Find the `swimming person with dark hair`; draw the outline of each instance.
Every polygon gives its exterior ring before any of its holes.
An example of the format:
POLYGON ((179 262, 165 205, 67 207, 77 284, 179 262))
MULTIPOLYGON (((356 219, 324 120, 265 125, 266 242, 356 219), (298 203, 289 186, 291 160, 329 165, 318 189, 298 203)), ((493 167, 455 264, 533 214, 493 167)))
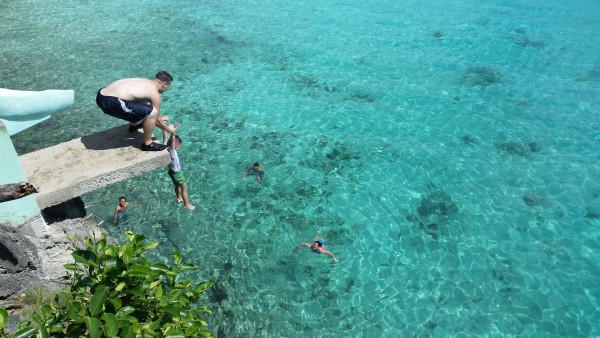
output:
POLYGON ((304 247, 310 248, 312 252, 318 254, 326 254, 332 257, 333 261, 337 263, 339 261, 335 256, 334 254, 329 251, 328 251, 327 247, 324 242, 324 241, 320 236, 320 231, 317 231, 312 244, 307 243, 302 241, 301 245, 296 248, 296 251, 299 251, 304 247))
POLYGON ((241 177, 243 178, 249 176, 247 175, 251 175, 256 176, 256 180, 257 182, 261 182, 264 180, 264 176, 265 172, 261 167, 260 169, 259 163, 254 163, 252 167, 249 168, 243 173, 241 177))
POLYGON ((182 143, 182 139, 178 135, 172 134, 167 144, 168 148, 167 149, 169 153, 171 158, 171 162, 168 166, 169 170, 168 173, 175 187, 175 190, 178 203, 184 202, 184 208, 191 210, 195 210, 195 206, 190 204, 188 198, 188 188, 183 174, 181 171, 181 167, 178 156, 177 151, 182 143))
POLYGON ((132 78, 121 79, 114 82, 99 90, 96 99, 97 104, 105 114, 125 120, 131 123, 129 129, 131 131, 135 131, 140 128, 143 128, 143 143, 141 147, 142 151, 160 151, 165 149, 166 145, 152 142, 153 131, 155 126, 169 133, 176 133, 177 126, 169 126, 161 117, 161 95, 170 87, 173 77, 165 71, 159 71, 156 75, 154 79, 132 78))
POLYGON ((128 202, 124 196, 119 197, 119 202, 115 209, 114 219, 113 220, 115 224, 120 224, 126 221, 128 217, 127 209, 129 204, 143 204, 143 202, 128 202))

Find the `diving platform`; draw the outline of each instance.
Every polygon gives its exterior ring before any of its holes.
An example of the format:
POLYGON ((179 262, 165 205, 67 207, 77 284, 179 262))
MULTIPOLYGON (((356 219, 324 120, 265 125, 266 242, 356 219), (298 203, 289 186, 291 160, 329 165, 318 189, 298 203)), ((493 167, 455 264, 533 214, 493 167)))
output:
POLYGON ((19 156, 22 167, 30 183, 34 185, 38 191, 34 196, 41 210, 56 205, 87 193, 166 165, 171 162, 167 151, 140 151, 143 140, 143 133, 139 131, 132 132, 128 131, 128 124, 89 135, 30 153, 19 156))

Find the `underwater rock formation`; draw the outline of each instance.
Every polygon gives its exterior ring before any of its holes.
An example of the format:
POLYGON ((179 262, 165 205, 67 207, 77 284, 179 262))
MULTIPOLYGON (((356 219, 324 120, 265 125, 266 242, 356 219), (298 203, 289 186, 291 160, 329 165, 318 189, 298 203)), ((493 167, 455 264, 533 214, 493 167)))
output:
POLYGON ((421 200, 421 205, 417 208, 417 212, 422 216, 433 215, 438 215, 445 216, 458 212, 458 207, 454 202, 451 196, 444 191, 440 190, 431 193, 426 196, 421 200))
POLYGON ((469 144, 473 144, 477 143, 477 138, 475 136, 469 135, 464 135, 461 139, 464 143, 469 144))
POLYGON ((588 203, 588 205, 586 205, 586 213, 585 217, 593 219, 600 218, 600 201, 595 201, 591 203, 588 203))
POLYGON ((588 71, 584 76, 576 78, 576 81, 600 81, 600 69, 595 69, 588 71))
POLYGON ((501 72, 494 69, 494 68, 483 66, 471 66, 465 73, 462 78, 462 82, 465 84, 475 86, 488 86, 495 83, 499 83, 503 76, 501 72))
POLYGON ((525 39, 520 39, 516 40, 516 43, 521 46, 526 47, 532 47, 534 48, 541 49, 545 47, 545 42, 541 40, 537 41, 531 40, 527 38, 523 38, 525 39))
POLYGON ((536 142, 528 142, 530 143, 522 142, 504 142, 495 144, 497 148, 508 153, 512 155, 525 156, 530 155, 535 152, 539 152, 541 150, 541 146, 536 142))
POLYGON ((525 204, 530 207, 539 206, 542 204, 542 200, 540 197, 532 195, 523 195, 522 198, 525 204))

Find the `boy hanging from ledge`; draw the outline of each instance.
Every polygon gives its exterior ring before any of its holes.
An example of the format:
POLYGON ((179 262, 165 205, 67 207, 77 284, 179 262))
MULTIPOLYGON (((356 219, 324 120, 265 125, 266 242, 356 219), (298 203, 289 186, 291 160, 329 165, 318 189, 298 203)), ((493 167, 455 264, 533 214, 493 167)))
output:
POLYGON ((175 190, 178 203, 183 202, 184 204, 184 208, 191 210, 195 210, 195 206, 189 203, 188 194, 188 190, 184 175, 181 171, 181 167, 178 156, 177 151, 182 143, 182 139, 178 135, 172 134, 171 135, 167 144, 167 149, 170 155, 171 162, 168 166, 169 170, 168 173, 172 181, 175 186, 175 190))

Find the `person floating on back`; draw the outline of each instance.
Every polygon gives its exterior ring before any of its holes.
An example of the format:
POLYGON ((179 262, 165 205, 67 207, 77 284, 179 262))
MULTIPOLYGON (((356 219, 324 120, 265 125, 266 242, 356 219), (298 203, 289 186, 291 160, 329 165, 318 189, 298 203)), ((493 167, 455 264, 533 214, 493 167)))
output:
POLYGON ((317 231, 316 235, 314 236, 313 243, 311 244, 304 242, 300 243, 302 244, 296 248, 296 251, 299 251, 304 247, 310 248, 312 252, 318 254, 322 254, 320 253, 326 254, 332 257, 333 261, 337 263, 339 261, 335 256, 334 254, 329 251, 328 251, 327 247, 324 242, 324 241, 320 236, 320 231, 317 231))
POLYGON ((259 182, 263 182, 264 180, 264 176, 265 172, 261 167, 260 169, 259 163, 254 163, 252 167, 248 168, 242 175, 241 177, 243 178, 249 176, 247 175, 251 175, 256 176, 256 181, 259 182))
POLYGON ((153 132, 155 126, 169 133, 175 133, 177 127, 168 125, 161 117, 161 95, 170 87, 173 77, 165 71, 158 72, 153 80, 140 78, 131 78, 121 79, 114 82, 99 90, 95 101, 105 114, 131 122, 129 130, 134 131, 143 127, 143 143, 141 149, 144 151, 160 151, 165 149, 166 145, 152 142, 153 132))
POLYGON ((181 171, 181 167, 178 156, 177 151, 182 143, 182 139, 178 135, 172 134, 167 144, 168 148, 167 149, 170 155, 171 162, 168 166, 169 170, 168 173, 172 181, 175 186, 175 190, 178 203, 183 202, 186 209, 193 210, 195 209, 195 206, 189 203, 188 194, 188 188, 183 174, 181 171))

